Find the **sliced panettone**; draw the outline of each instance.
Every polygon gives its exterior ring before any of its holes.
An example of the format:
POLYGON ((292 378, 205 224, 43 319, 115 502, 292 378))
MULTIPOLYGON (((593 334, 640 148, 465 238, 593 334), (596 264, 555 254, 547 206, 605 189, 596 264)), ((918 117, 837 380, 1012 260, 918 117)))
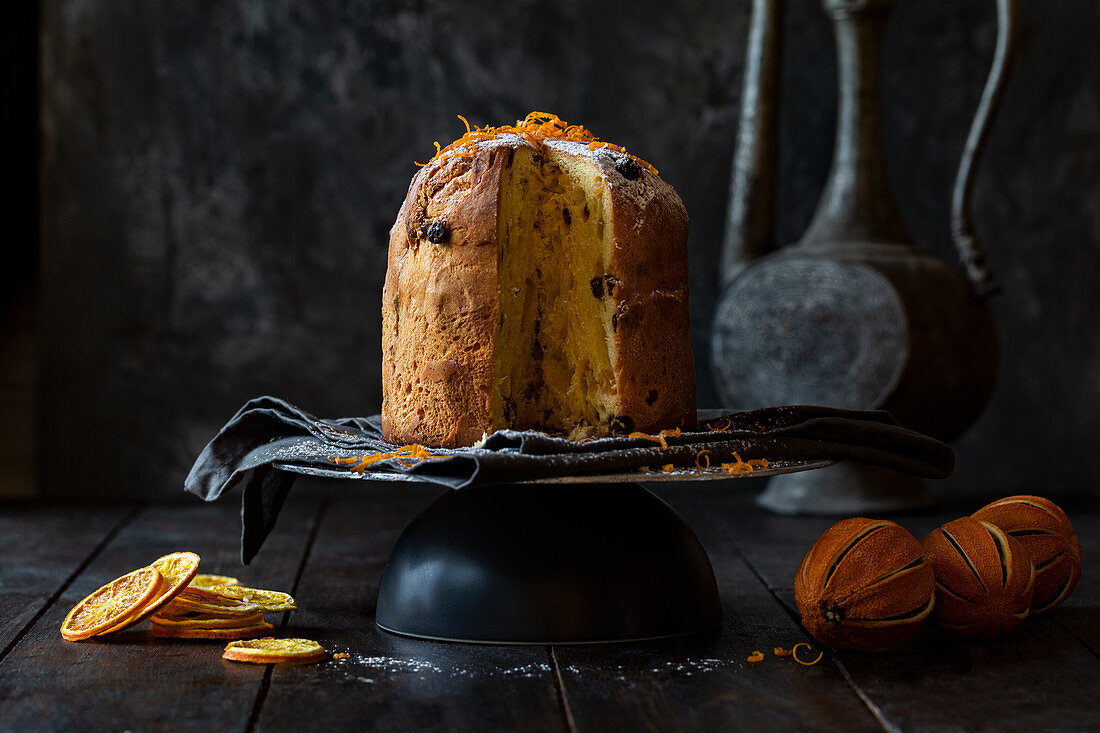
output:
POLYGON ((472 131, 438 155, 414 179, 391 235, 388 269, 383 298, 383 431, 390 441, 450 447, 473 444, 486 433, 503 427, 544 430, 576 439, 695 425, 694 375, 688 315, 687 272, 687 215, 679 198, 648 164, 552 116, 533 114, 515 126, 472 131))

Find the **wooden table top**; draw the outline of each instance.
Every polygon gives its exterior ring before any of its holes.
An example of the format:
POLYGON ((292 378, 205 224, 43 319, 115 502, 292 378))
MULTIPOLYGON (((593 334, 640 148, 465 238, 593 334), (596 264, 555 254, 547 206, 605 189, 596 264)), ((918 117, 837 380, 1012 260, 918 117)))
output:
MULTIPOLYGON (((222 731, 342 729, 521 730, 980 730, 1100 730, 1100 514, 1095 501, 1067 508, 1082 540, 1085 571, 1076 593, 1055 612, 1029 621, 1006 639, 983 643, 949 643, 926 629, 898 649, 883 654, 829 653, 815 667, 773 658, 771 648, 809 640, 797 622, 790 580, 803 553, 832 519, 776 517, 753 508, 751 497, 761 487, 754 481, 654 487, 695 529, 712 561, 722 598, 723 620, 720 630, 698 636, 657 642, 593 646, 480 646, 419 641, 379 631, 372 617, 385 557, 405 524, 440 491, 415 484, 324 491, 320 486, 299 484, 270 538, 251 567, 239 566, 239 508, 237 495, 217 504, 79 506, 0 504, 0 730, 187 730, 222 731), (146 625, 99 640, 77 643, 62 641, 57 628, 70 608, 94 588, 165 553, 184 548, 200 553, 204 572, 228 572, 249 585, 292 591, 301 610, 274 618, 281 635, 310 637, 349 658, 303 666, 261 666, 222 661, 222 642, 154 639, 146 625), (765 662, 750 666, 745 657, 754 650, 766 651, 765 662)), ((952 510, 896 518, 919 538, 941 523, 978 507, 967 502, 952 510)))

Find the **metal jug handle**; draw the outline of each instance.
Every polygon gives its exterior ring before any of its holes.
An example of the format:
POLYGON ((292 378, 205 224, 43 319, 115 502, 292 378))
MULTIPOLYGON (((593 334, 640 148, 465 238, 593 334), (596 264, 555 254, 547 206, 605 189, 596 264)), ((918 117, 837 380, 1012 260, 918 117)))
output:
POLYGON ((980 299, 985 299, 999 292, 999 286, 995 282, 986 262, 985 254, 975 236, 970 215, 971 197, 975 162, 980 156, 987 140, 989 125, 1000 104, 1017 45, 1017 30, 1019 11, 1018 0, 996 0, 998 27, 997 39, 991 68, 963 150, 952 196, 951 229, 954 242, 975 294, 980 299))

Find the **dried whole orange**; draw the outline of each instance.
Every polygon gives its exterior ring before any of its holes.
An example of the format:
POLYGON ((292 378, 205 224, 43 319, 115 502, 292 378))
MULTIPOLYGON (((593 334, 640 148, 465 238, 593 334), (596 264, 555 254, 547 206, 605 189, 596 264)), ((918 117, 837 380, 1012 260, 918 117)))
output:
POLYGON ((890 521, 852 518, 837 523, 823 533, 806 554, 797 570, 794 585, 795 597, 805 627, 820 643, 834 648, 867 651, 883 651, 904 642, 914 634, 933 607, 933 574, 916 539, 902 527, 890 521))
POLYGON ((71 610, 62 623, 60 630, 64 639, 71 641, 85 640, 121 624, 127 623, 129 619, 140 613, 145 604, 158 592, 164 581, 157 569, 150 566, 133 571, 104 585, 82 600, 71 610))
POLYGON ((1058 605, 1072 593, 1082 574, 1080 542, 1068 518, 1062 509, 1048 499, 1029 495, 1019 495, 1004 498, 990 504, 975 512, 974 517, 995 525, 1015 539, 1027 550, 1036 569, 1035 588, 1030 610, 1032 615, 1046 612, 1058 605))
POLYGON ((928 620, 933 627, 945 636, 958 639, 988 639, 1011 631, 1027 617, 1034 590, 1035 570, 1029 555, 1020 543, 997 526, 971 517, 963 517, 937 528, 923 540, 922 546, 935 574, 935 607, 928 620))

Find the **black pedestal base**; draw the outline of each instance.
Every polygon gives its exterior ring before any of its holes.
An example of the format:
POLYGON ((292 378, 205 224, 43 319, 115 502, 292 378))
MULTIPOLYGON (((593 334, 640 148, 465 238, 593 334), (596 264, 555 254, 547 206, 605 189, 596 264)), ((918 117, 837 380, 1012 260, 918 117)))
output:
POLYGON ((710 562, 692 530, 668 505, 638 484, 536 485, 495 486, 447 492, 408 525, 392 551, 381 581, 376 615, 377 625, 388 631, 421 638, 482 643, 589 643, 649 639, 687 634, 714 627, 721 621, 718 593, 710 562))

